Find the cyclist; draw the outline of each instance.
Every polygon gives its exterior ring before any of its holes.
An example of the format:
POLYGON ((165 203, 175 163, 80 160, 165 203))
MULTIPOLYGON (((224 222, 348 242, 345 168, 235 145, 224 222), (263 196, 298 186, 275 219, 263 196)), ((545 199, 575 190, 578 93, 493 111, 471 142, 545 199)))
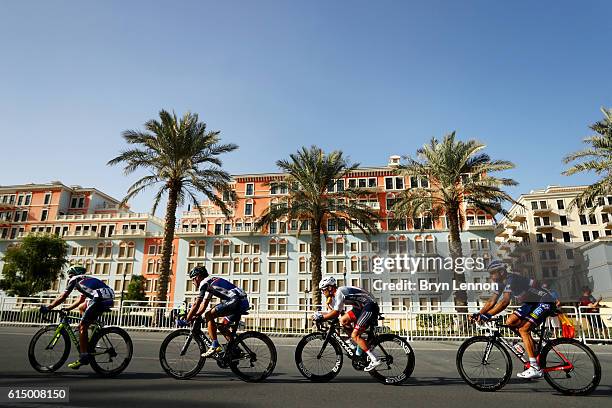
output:
POLYGON ((82 314, 82 316, 79 326, 80 354, 79 359, 69 364, 68 367, 78 370, 81 366, 89 364, 88 343, 88 328, 92 324, 105 312, 110 310, 114 302, 114 291, 103 282, 97 278, 85 275, 87 270, 81 266, 72 266, 67 271, 69 279, 65 291, 60 295, 49 305, 40 307, 41 313, 45 313, 51 310, 65 301, 75 288, 82 295, 73 303, 62 310, 69 311, 78 307, 82 314))
POLYGON ((319 284, 319 288, 327 299, 333 298, 330 304, 331 311, 327 313, 317 312, 313 315, 313 320, 318 321, 334 319, 339 316, 344 310, 346 305, 352 305, 352 309, 340 317, 339 322, 357 346, 366 353, 370 360, 369 366, 365 367, 364 371, 370 371, 379 366, 382 362, 368 346, 366 342, 361 336, 368 326, 377 322, 379 311, 379 307, 374 298, 371 294, 364 290, 353 286, 344 286, 338 287, 335 277, 326 277, 321 280, 319 284))
POLYGON ((472 315, 472 319, 478 321, 487 321, 493 316, 503 311, 509 304, 512 296, 523 305, 508 316, 506 324, 519 332, 529 357, 529 368, 522 372, 517 374, 518 377, 528 379, 540 378, 544 375, 537 361, 534 349, 534 344, 530 331, 548 318, 556 313, 555 300, 551 294, 534 280, 515 273, 508 272, 505 264, 498 260, 492 260, 487 268, 492 282, 497 284, 498 288, 480 311, 472 315), (498 301, 501 295, 501 301, 498 301))
POLYGON ((223 350, 217 339, 217 325, 215 321, 216 317, 224 317, 223 322, 219 327, 219 331, 224 335, 228 341, 231 340, 229 325, 240 320, 241 315, 247 312, 250 307, 246 294, 243 289, 222 278, 210 276, 207 270, 204 266, 196 266, 188 273, 193 282, 199 289, 199 294, 194 305, 189 311, 186 321, 191 322, 198 316, 202 315, 207 308, 213 296, 218 297, 222 302, 206 312, 205 319, 208 324, 208 332, 213 344, 206 352, 202 354, 202 357, 208 357, 223 350))

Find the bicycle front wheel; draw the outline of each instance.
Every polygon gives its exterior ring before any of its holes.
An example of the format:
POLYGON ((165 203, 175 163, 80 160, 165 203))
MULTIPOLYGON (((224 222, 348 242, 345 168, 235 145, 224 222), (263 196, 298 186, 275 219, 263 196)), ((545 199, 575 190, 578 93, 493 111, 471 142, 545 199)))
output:
POLYGON ((43 373, 48 373, 53 372, 61 368, 69 356, 71 345, 69 337, 65 330, 57 331, 58 325, 51 325, 40 329, 32 338, 29 345, 28 352, 29 361, 32 367, 37 371, 43 373))
POLYGON ((415 358, 413 350, 408 342, 399 336, 392 334, 384 334, 377 337, 374 341, 371 348, 373 351, 383 362, 378 368, 368 372, 381 383, 393 385, 400 385, 407 381, 414 369, 415 363, 415 358))
POLYGON ((105 377, 112 377, 118 375, 126 369, 132 359, 133 353, 133 346, 131 338, 126 331, 118 327, 104 327, 95 333, 90 341, 90 364, 95 372, 105 377))
POLYGON ((298 344, 295 351, 295 361, 298 369, 304 377, 314 382, 327 382, 332 380, 340 371, 343 361, 343 354, 339 344, 335 340, 331 340, 323 347, 326 337, 326 333, 316 332, 303 337, 298 344))
POLYGON ((492 340, 492 338, 484 336, 477 336, 467 340, 460 346, 457 354, 456 363, 459 373, 464 381, 472 387, 480 391, 489 392, 495 391, 502 388, 510 379, 512 371, 512 363, 509 355, 506 349, 497 341, 492 340))
POLYGON ((200 356, 204 349, 201 339, 197 336, 194 336, 190 330, 186 329, 180 329, 172 332, 165 338, 160 347, 159 355, 160 363, 163 369, 167 374, 176 379, 188 379, 193 377, 199 373, 205 364, 205 358, 200 356))
POLYGON ((248 382, 256 382, 261 381, 268 377, 273 371, 275 367, 277 359, 277 354, 275 346, 269 337, 262 333, 253 331, 250 331, 239 334, 227 347, 227 353, 229 360, 230 369, 241 379, 248 382))
POLYGON ((596 356, 589 347, 574 339, 562 338, 552 340, 546 344, 541 353, 540 360, 541 367, 544 371, 544 377, 549 384, 558 391, 567 395, 586 395, 592 392, 598 385, 601 379, 601 366, 596 356))

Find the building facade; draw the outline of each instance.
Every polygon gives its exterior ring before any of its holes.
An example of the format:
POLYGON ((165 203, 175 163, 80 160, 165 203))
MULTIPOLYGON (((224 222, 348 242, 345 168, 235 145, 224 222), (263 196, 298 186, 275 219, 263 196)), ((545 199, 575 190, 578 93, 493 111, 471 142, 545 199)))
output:
MULTIPOLYGON (((203 216, 197 211, 186 211, 180 218, 176 229, 169 297, 174 302, 193 302, 197 293, 186 273, 195 265, 206 265, 211 272, 232 281, 244 288, 253 306, 277 310, 304 308, 311 303, 312 290, 310 274, 310 232, 308 224, 295 220, 282 220, 256 232, 253 227, 258 217, 289 193, 282 173, 233 175, 233 185, 237 199, 229 204, 232 212, 229 218, 208 201, 203 203, 203 216)), ((328 187, 329 192, 358 186, 369 191, 360 201, 381 213, 380 233, 368 238, 361 234, 351 234, 342 226, 330 222, 323 240, 322 271, 324 276, 332 275, 342 283, 363 287, 372 292, 386 310, 439 310, 444 306, 452 307, 453 287, 440 291, 435 284, 452 282, 452 272, 435 264, 422 263, 417 267, 396 266, 377 273, 374 267, 380 259, 408 256, 414 258, 441 258, 449 256, 447 223, 445 216, 435 219, 426 214, 416 219, 401 220, 392 229, 388 221, 393 215, 389 210, 399 193, 406 189, 430 186, 428 179, 415 177, 408 179, 396 175, 395 168, 399 163, 399 156, 392 156, 387 166, 359 168, 328 187), (415 282, 413 288, 403 287, 402 282, 415 282)), ((92 274, 104 280, 119 293, 135 273, 147 277, 147 298, 155 300, 161 255, 162 221, 147 214, 136 214, 117 206, 119 201, 111 199, 94 189, 73 188, 62 185, 4 187, 0 188, 0 203, 4 195, 13 203, 3 211, 12 213, 6 225, 7 233, 0 241, 0 255, 10 245, 15 245, 24 234, 35 232, 53 232, 65 238, 70 246, 69 262, 84 264, 92 274), (40 202, 49 191, 53 201, 64 202, 42 219, 40 202), (16 202, 20 196, 33 194, 38 191, 36 200, 16 202), (107 197, 106 204, 100 204, 99 197, 107 197), (29 213, 21 222, 24 210, 29 213)), ((466 256, 481 257, 487 262, 495 252, 495 219, 464 204, 464 229, 461 235, 466 256)), ((464 272, 468 283, 485 283, 488 277, 481 271, 468 269, 464 272)), ((471 302, 479 302, 481 293, 469 292, 471 302)), ((59 281, 54 286, 51 294, 62 288, 65 282, 59 281)))
POLYGON ((538 280, 545 282, 558 291, 563 299, 569 301, 575 300, 584 285, 594 286, 593 278, 589 276, 589 260, 582 249, 587 243, 591 243, 587 248, 592 248, 593 244, 609 240, 612 236, 612 196, 601 197, 595 202, 585 203, 588 209, 582 213, 572 203, 587 186, 550 186, 544 189, 532 191, 519 197, 516 204, 511 207, 507 216, 501 220, 496 230, 499 251, 502 258, 516 270, 538 280))

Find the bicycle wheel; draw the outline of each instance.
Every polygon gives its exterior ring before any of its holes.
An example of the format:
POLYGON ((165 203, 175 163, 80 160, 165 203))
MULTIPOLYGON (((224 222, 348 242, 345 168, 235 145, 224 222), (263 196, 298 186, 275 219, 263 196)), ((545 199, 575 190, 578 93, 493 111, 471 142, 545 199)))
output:
POLYGON ((549 384, 558 391, 567 395, 585 395, 591 393, 598 385, 601 379, 601 366, 596 356, 589 347, 574 339, 562 338, 557 338, 547 343, 541 352, 540 359, 541 368, 544 369, 544 377, 549 384), (571 368, 567 369, 561 368, 571 364, 571 368))
POLYGON ((497 341, 493 341, 490 337, 482 336, 477 336, 467 340, 459 347, 456 360, 456 364, 460 375, 465 382, 472 387, 480 391, 489 392, 495 391, 502 388, 510 379, 512 371, 512 364, 510 356, 505 348, 497 341))
POLYGON ((105 327, 98 330, 92 337, 89 344, 90 364, 95 372, 105 377, 112 377, 117 375, 126 369, 130 362, 133 354, 133 346, 131 338, 126 331, 118 327, 105 327))
POLYGON ((372 351, 384 362, 378 367, 368 373, 383 384, 399 385, 405 382, 413 372, 415 364, 415 358, 413 350, 408 342, 399 336, 392 334, 383 334, 375 338, 371 346, 372 351))
POLYGON ((253 331, 247 331, 239 335, 228 345, 227 350, 230 369, 241 379, 248 382, 256 382, 261 381, 268 377, 273 371, 275 367, 277 359, 277 354, 275 346, 269 337, 262 333, 253 331))
POLYGON ((189 329, 180 329, 172 332, 165 338, 160 347, 159 355, 160 363, 164 371, 170 376, 176 379, 188 379, 198 374, 204 366, 205 358, 201 357, 204 347, 201 339, 197 336, 193 336, 189 329))
POLYGON ((323 350, 322 349, 326 337, 326 333, 315 332, 303 337, 298 344, 295 351, 295 361, 298 369, 304 377, 314 382, 327 382, 333 379, 339 373, 343 363, 343 354, 339 344, 335 340, 331 339, 323 350))
POLYGON ((48 373, 53 372, 61 368, 66 361, 70 353, 71 345, 69 337, 65 330, 61 330, 58 335, 56 332, 58 325, 51 325, 42 328, 34 335, 30 342, 28 350, 28 356, 31 366, 37 371, 43 373, 48 373))

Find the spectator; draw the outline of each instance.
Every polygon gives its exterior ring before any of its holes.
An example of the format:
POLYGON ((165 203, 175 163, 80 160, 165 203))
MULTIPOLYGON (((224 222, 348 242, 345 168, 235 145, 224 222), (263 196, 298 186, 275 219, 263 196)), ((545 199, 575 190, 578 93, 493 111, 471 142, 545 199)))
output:
POLYGON ((592 294, 592 290, 586 285, 583 289, 583 294, 580 300, 580 304, 581 312, 587 314, 587 319, 589 326, 593 329, 603 329, 604 327, 600 314, 600 302, 603 298, 596 299, 592 294))

